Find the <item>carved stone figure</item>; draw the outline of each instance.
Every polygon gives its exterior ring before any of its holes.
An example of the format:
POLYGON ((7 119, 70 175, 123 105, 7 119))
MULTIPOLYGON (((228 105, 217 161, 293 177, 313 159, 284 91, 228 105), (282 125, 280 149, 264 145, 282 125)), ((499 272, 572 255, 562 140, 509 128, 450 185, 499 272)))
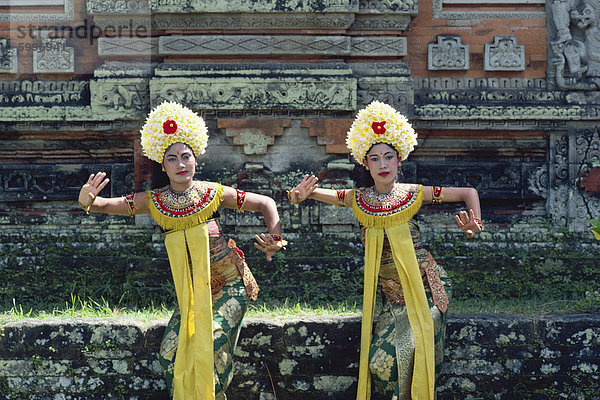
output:
POLYGON ((556 36, 551 42, 551 47, 554 54, 551 62, 555 69, 557 86, 562 89, 587 90, 596 90, 600 88, 600 30, 599 26, 600 16, 600 0, 582 0, 576 7, 574 1, 564 1, 557 0, 551 3, 552 19, 556 27, 556 36))

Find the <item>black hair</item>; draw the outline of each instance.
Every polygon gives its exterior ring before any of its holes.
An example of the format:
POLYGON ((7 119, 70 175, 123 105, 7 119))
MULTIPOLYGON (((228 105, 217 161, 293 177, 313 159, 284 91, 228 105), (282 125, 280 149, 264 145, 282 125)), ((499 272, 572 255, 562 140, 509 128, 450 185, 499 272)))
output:
POLYGON ((161 188, 167 186, 170 182, 167 174, 162 169, 162 165, 158 163, 153 163, 151 186, 152 189, 156 189, 161 188))
MULTIPOLYGON (((354 181, 356 187, 367 187, 374 186, 374 181, 370 173, 365 166, 357 162, 352 173, 352 178, 354 181)), ((397 150, 391 145, 387 143, 383 142, 379 142, 373 144, 367 151, 365 154, 365 160, 366 158, 366 154, 368 154, 372 148, 374 146, 381 143, 386 145, 392 149, 393 149, 397 156, 399 157, 397 150)))

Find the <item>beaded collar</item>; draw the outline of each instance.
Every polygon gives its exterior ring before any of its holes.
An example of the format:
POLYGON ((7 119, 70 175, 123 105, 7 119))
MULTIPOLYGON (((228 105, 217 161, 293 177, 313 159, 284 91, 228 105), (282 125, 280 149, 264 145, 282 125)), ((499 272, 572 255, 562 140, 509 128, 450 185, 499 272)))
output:
POLYGON ((216 210, 220 204, 223 190, 221 185, 217 183, 194 181, 190 187, 182 192, 176 192, 169 186, 147 192, 149 199, 151 214, 160 226, 166 229, 185 229, 198 223, 206 221, 216 210))
POLYGON ((358 220, 365 226, 386 227, 408 221, 418 210, 422 202, 422 186, 413 184, 402 184, 396 183, 393 188, 389 193, 381 193, 376 191, 374 187, 362 188, 354 190, 353 203, 353 210, 358 220))

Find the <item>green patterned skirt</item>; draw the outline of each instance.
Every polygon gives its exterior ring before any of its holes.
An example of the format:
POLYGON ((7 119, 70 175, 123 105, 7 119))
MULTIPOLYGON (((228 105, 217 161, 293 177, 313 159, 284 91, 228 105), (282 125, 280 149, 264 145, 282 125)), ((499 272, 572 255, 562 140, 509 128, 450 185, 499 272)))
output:
MULTIPOLYGON (((240 333, 243 317, 247 309, 249 299, 241 278, 237 278, 226 284, 221 290, 212 296, 213 306, 213 331, 214 359, 215 363, 214 370, 216 399, 227 399, 225 392, 233 377, 233 355, 240 333)), ((178 308, 173 314, 165 330, 159 353, 159 362, 164 371, 167 385, 171 397, 173 396, 172 385, 174 374, 174 367, 176 355, 181 317, 178 308)))
MULTIPOLYGON (((414 340, 405 305, 396 304, 384 297, 382 309, 373 332, 370 351, 369 364, 373 385, 376 391, 372 399, 399 400, 411 400, 411 389, 414 354, 414 340)), ((425 290, 434 324, 435 358, 435 365, 436 379, 441 370, 443 358, 446 322, 446 314, 441 312, 433 303, 429 287, 425 286, 425 290)), ((441 267, 437 266, 440 272, 440 277, 449 299, 451 295, 451 287, 448 277, 441 267)))

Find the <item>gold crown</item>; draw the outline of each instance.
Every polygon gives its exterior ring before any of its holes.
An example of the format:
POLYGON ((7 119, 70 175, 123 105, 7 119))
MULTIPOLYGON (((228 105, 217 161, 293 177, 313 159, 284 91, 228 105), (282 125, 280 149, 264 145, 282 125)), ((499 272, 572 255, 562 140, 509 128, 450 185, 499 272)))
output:
POLYGON ((141 130, 141 143, 145 156, 154 161, 161 163, 163 162, 164 154, 168 147, 175 143, 181 142, 190 146, 196 157, 204 153, 207 146, 208 137, 206 124, 203 119, 190 109, 174 102, 163 102, 152 110, 149 114, 145 123, 141 130))
POLYGON ((369 149, 376 143, 386 143, 390 145, 398 152, 398 156, 401 161, 405 160, 412 151, 417 143, 417 135, 405 116, 396 111, 393 107, 378 101, 374 101, 365 108, 359 111, 350 129, 347 134, 346 144, 357 162, 364 163, 364 159, 369 149))

